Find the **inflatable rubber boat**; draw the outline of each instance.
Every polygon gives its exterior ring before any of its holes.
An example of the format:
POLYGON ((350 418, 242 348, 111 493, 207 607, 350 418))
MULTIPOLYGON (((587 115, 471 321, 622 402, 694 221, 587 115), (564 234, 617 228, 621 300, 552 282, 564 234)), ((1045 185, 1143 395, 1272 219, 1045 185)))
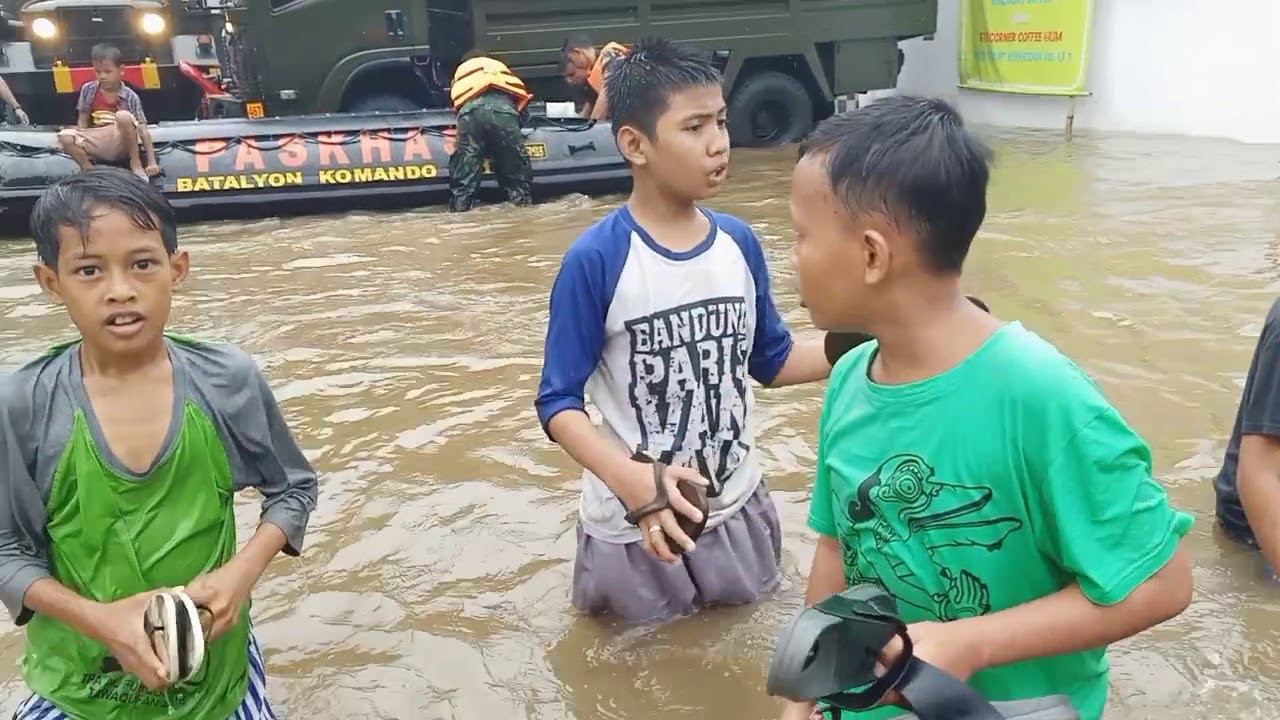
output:
MULTIPOLYGON (((152 180, 184 215, 246 216, 287 212, 315 213, 376 206, 447 203, 449 193, 448 160, 455 147, 455 114, 444 109, 411 112, 321 115, 256 119, 217 119, 153 124, 150 129, 162 173, 152 180)), ((572 192, 593 194, 627 189, 631 173, 615 144, 610 125, 581 119, 548 117, 541 107, 531 107, 524 132, 534 172, 534 192, 541 196, 572 192)), ((6 227, 25 221, 35 200, 48 185, 77 171, 75 163, 57 147, 56 127, 0 127, 0 219, 6 227)), ((498 185, 490 175, 483 184, 492 198, 498 185)))

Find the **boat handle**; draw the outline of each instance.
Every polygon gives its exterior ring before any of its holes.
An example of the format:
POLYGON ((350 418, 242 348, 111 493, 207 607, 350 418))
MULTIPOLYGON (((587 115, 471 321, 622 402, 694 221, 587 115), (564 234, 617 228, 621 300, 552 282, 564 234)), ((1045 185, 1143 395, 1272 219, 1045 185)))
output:
POLYGON ((571 156, 583 151, 590 150, 595 151, 596 147, 593 140, 581 145, 568 144, 568 150, 571 156))

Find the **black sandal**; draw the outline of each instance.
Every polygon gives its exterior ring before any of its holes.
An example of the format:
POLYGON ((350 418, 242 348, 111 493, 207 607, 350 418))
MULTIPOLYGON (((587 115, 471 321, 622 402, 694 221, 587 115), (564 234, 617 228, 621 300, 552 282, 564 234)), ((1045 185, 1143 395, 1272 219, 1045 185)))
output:
MULTIPOLYGON (((679 512, 673 510, 678 526, 695 543, 705 529, 709 512, 709 505, 705 489, 686 480, 677 480, 677 487, 684 499, 700 510, 703 519, 696 522, 679 512)), ((640 519, 657 512, 670 508, 669 498, 663 476, 668 465, 660 462, 655 462, 644 456, 638 454, 632 458, 639 462, 652 463, 654 467, 655 499, 642 507, 627 512, 624 517, 629 524, 638 527, 640 519)), ((671 552, 676 555, 684 554, 685 548, 664 531, 663 535, 671 552)))

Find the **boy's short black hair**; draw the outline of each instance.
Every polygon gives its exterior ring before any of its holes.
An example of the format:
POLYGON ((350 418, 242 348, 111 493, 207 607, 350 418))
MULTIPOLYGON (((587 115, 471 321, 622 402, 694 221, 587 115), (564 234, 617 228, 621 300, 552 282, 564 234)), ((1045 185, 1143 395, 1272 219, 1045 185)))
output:
POLYGON ((595 48, 594 41, 590 36, 580 33, 576 33, 568 36, 562 45, 560 51, 559 69, 562 72, 568 67, 571 53, 576 50, 587 50, 595 48))
POLYGON ((473 48, 463 55, 460 62, 466 62, 470 60, 483 57, 487 57, 489 55, 483 48, 473 48))
POLYGON ((631 126, 652 137, 659 119, 668 109, 672 95, 688 89, 722 85, 722 75, 714 64, 711 54, 688 46, 675 44, 665 38, 645 38, 632 47, 628 54, 619 58, 612 64, 604 90, 608 102, 609 116, 615 133, 623 126, 631 126))
POLYGON ((117 66, 121 66, 122 62, 122 54, 120 49, 113 45, 106 43, 100 43, 93 46, 91 50, 91 63, 96 64, 104 62, 109 62, 117 66))
POLYGON ((98 210, 106 209, 117 210, 129 216, 139 229, 160 232, 165 250, 171 255, 177 251, 177 225, 173 207, 160 191, 130 171, 108 166, 95 166, 58 182, 46 189, 36 203, 31 215, 30 224, 39 259, 45 265, 56 270, 60 247, 59 230, 63 227, 76 228, 83 241, 87 241, 90 226, 98 210))
POLYGON ((819 155, 827 157, 829 182, 836 196, 853 215, 879 211, 914 231, 920 243, 921 251, 932 270, 942 273, 959 273, 975 236, 984 219, 992 151, 966 128, 958 111, 943 100, 908 96, 894 96, 824 120, 801 146, 800 156, 819 155))

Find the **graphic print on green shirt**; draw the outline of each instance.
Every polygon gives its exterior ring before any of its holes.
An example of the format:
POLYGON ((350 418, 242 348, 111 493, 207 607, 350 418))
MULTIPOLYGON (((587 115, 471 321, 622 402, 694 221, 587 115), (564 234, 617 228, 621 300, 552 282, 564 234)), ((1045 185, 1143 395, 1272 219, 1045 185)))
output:
MULTIPOLYGON (((1152 478, 1150 450, 1078 367, 1041 338, 1014 323, 1002 327, 975 353, 951 370, 920 382, 891 386, 870 382, 867 371, 878 348, 874 340, 844 356, 833 370, 822 412, 818 458, 809 522, 814 531, 839 540, 848 584, 877 583, 896 598, 904 622, 951 621, 1000 611, 1050 595, 1076 582, 1090 600, 1102 606, 1118 603, 1168 562, 1193 518, 1170 507, 1164 488, 1152 478)), ((1099 719, 1106 704, 1108 669, 1105 647, 984 670, 970 680, 990 701, 1006 701, 1067 693, 1085 720, 1099 719)), ((900 715, 901 709, 887 708, 844 716, 872 720, 900 715)))
POLYGON ((249 607, 244 607, 239 625, 209 645, 203 667, 191 681, 154 694, 128 673, 102 671, 106 647, 51 617, 33 613, 21 603, 31 583, 48 576, 82 596, 105 604, 156 588, 179 586, 226 563, 238 549, 232 495, 241 488, 258 487, 264 496, 262 519, 281 527, 287 538, 286 553, 297 555, 316 499, 315 474, 291 436, 265 380, 253 359, 233 345, 167 336, 175 390, 169 430, 152 465, 145 472, 133 473, 114 455, 97 420, 83 380, 78 342, 61 346, 0 380, 0 491, 12 500, 0 517, 0 559, 0 597, 27 636, 22 672, 28 688, 74 719, 139 720, 180 717, 226 720, 246 697, 248 675, 249 607))
POLYGON ((893 578, 891 585, 899 603, 909 605, 943 622, 990 613, 990 590, 982 578, 962 566, 951 567, 946 562, 945 548, 973 547, 995 554, 1012 534, 1023 529, 1024 521, 1013 515, 982 516, 994 497, 992 487, 976 484, 969 485, 944 482, 937 478, 934 468, 918 455, 903 453, 890 457, 857 486, 856 495, 848 504, 847 513, 853 531, 870 537, 875 550, 868 553, 855 542, 842 542, 847 582, 850 586, 863 583, 886 584, 881 578, 893 578), (910 563, 902 561, 895 545, 915 542, 923 548, 932 568, 944 584, 938 592, 931 592, 926 579, 917 577, 910 563))

